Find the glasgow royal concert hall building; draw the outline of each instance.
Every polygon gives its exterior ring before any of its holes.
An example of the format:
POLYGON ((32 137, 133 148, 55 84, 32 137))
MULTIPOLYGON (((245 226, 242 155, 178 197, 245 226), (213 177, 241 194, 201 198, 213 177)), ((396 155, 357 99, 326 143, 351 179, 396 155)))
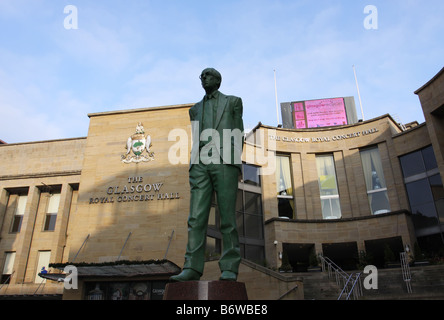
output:
MULTIPOLYGON (((83 299, 162 299, 169 277, 180 272, 187 241, 187 221, 190 197, 188 170, 192 138, 188 111, 192 104, 95 113, 89 114, 90 125, 87 137, 0 145, 0 298, 83 299), (68 288, 63 280, 69 267, 76 267, 76 288, 68 288)), ((297 287, 292 294, 298 299, 304 299, 304 284, 315 256, 327 257, 344 270, 354 270, 364 259, 378 268, 385 268, 388 250, 399 260, 399 253, 407 252, 411 261, 419 250, 427 257, 442 256, 444 223, 444 68, 435 77, 416 91, 425 117, 425 123, 399 124, 388 114, 364 121, 351 121, 353 114, 347 113, 348 121, 334 125, 314 127, 307 126, 310 103, 294 102, 282 104, 283 126, 275 127, 260 123, 244 137, 242 174, 239 180, 236 212, 242 259, 238 281, 245 282, 249 299, 277 299, 297 287)), ((202 280, 218 279, 217 261, 222 247, 217 206, 214 199, 207 232, 206 264, 202 280)), ((350 98, 344 98, 345 105, 350 105, 350 98)))

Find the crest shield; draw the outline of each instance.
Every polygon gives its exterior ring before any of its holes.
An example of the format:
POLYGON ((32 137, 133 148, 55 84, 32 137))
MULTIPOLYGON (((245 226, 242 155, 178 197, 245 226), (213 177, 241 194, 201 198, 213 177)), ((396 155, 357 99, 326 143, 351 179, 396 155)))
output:
POLYGON ((127 139, 126 150, 126 154, 121 155, 121 161, 124 163, 129 163, 133 162, 137 163, 142 162, 146 162, 154 160, 154 153, 150 149, 152 145, 150 135, 146 135, 142 124, 140 122, 136 128, 136 132, 131 136, 127 139))
POLYGON ((146 147, 146 139, 144 135, 142 134, 136 134, 131 137, 132 141, 131 147, 133 152, 136 156, 140 156, 142 154, 146 147))

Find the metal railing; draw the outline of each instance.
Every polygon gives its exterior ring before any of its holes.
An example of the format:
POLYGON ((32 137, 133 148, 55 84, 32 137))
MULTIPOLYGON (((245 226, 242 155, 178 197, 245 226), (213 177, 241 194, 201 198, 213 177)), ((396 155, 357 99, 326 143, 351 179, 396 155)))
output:
POLYGON ((5 284, 8 285, 9 285, 9 281, 10 281, 12 277, 15 272, 15 270, 13 270, 13 271, 3 282, 0 286, 0 292, 1 290, 5 284))
POLYGON ((346 295, 345 299, 349 301, 352 297, 355 300, 359 299, 359 297, 363 295, 362 292, 362 287, 361 278, 360 280, 361 273, 354 273, 356 274, 351 274, 348 279, 337 300, 341 299, 343 294, 345 293, 346 295))
POLYGON ((408 294, 409 293, 412 293, 410 267, 408 263, 407 254, 406 252, 401 252, 400 255, 401 267, 402 271, 403 279, 406 285, 408 294))
POLYGON ((298 285, 295 286, 280 296, 277 300, 282 300, 282 299, 293 291, 297 289, 298 289, 298 285))
POLYGON ((334 277, 335 281, 339 288, 342 288, 340 295, 338 296, 338 300, 340 300, 344 294, 346 300, 354 299, 358 299, 362 294, 362 286, 360 277, 361 273, 350 274, 350 275, 343 270, 338 266, 330 259, 319 254, 319 258, 322 264, 322 270, 323 272, 327 271, 329 278, 334 277))
POLYGON ((342 288, 344 286, 347 281, 349 277, 349 275, 338 266, 330 259, 319 254, 319 258, 322 264, 322 270, 323 272, 327 271, 328 273, 329 278, 330 278, 334 277, 336 282, 338 286, 342 288))

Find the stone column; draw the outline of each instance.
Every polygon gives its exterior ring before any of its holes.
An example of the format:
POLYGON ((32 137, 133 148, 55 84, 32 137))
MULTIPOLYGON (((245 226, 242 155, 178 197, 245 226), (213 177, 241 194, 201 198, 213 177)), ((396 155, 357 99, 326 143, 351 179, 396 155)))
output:
POLYGON ((35 224, 40 198, 40 190, 35 186, 30 186, 28 193, 28 199, 22 223, 21 230, 17 239, 17 246, 15 266, 15 283, 24 283, 29 256, 32 239, 34 231, 35 224))
POLYGON ((52 249, 51 256, 51 262, 62 262, 63 256, 63 250, 66 244, 66 240, 68 223, 70 214, 73 191, 72 187, 68 183, 64 183, 62 186, 60 199, 59 208, 57 215, 56 227, 54 231, 54 235, 52 244, 51 249, 52 249))

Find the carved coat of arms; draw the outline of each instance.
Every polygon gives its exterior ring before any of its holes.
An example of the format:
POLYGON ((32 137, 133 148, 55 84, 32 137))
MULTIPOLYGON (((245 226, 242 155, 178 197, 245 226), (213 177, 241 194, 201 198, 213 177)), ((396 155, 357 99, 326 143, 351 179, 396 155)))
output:
POLYGON ((145 135, 145 131, 142 123, 139 123, 136 128, 136 132, 128 138, 126 146, 126 153, 121 156, 122 163, 127 163, 136 162, 134 163, 153 161, 154 159, 154 152, 150 151, 150 149, 152 146, 151 139, 150 135, 145 135))

